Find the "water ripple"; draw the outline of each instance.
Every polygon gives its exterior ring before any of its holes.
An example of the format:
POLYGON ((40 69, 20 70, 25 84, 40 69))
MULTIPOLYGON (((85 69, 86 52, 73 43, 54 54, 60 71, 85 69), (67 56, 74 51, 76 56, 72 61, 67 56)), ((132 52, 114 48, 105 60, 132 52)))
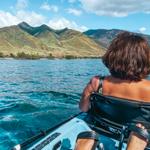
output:
POLYGON ((78 107, 78 103, 83 89, 92 76, 102 74, 106 74, 109 72, 104 67, 101 61, 96 59, 65 60, 18 60, 0 59, 1 68, 0 71, 0 130, 0 149, 9 149, 16 144, 22 142, 27 138, 38 133, 41 129, 45 129, 55 125, 71 115, 79 112, 78 107))

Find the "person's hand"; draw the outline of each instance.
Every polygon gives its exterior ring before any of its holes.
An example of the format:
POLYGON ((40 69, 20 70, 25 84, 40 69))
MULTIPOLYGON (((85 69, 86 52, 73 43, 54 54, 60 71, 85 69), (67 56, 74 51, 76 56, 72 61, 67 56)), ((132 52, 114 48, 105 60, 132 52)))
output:
MULTIPOLYGON (((148 141, 149 140, 146 140, 140 136, 136 133, 135 132, 131 132, 128 143, 127 150, 144 150, 146 148, 148 141)), ((141 124, 137 124, 136 126, 145 130, 146 130, 144 126, 141 124)))

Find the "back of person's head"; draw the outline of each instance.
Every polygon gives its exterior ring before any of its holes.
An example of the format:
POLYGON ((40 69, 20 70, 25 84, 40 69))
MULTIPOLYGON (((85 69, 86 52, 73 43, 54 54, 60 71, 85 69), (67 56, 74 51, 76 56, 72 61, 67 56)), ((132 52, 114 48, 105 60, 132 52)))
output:
POLYGON ((133 81, 139 81, 147 76, 150 72, 150 49, 148 43, 146 39, 138 35, 136 35, 132 33, 126 32, 122 32, 124 33, 121 33, 113 40, 103 58, 102 57, 103 62, 109 70, 112 76, 116 77, 117 78, 133 81))

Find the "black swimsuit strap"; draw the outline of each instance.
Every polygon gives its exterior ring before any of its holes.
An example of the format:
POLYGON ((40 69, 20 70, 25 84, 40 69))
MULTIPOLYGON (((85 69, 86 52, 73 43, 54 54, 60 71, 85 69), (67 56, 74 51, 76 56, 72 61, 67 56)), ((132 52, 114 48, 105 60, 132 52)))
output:
POLYGON ((98 93, 101 88, 102 90, 104 80, 105 78, 105 76, 99 76, 99 85, 97 91, 98 93))

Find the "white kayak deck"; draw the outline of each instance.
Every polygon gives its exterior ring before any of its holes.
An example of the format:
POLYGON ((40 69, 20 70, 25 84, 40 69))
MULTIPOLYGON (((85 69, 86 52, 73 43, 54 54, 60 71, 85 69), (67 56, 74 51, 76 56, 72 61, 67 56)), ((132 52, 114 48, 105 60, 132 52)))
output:
MULTIPOLYGON (((33 147, 28 148, 28 150, 74 150, 75 146, 76 139, 78 134, 84 131, 89 131, 91 130, 87 124, 82 118, 85 116, 83 115, 79 115, 68 122, 64 124, 49 134, 32 146, 33 147)), ((115 147, 118 146, 118 141, 112 139, 104 136, 102 135, 100 135, 100 142, 103 143, 106 150, 114 150, 118 149, 115 147)), ((20 146, 18 145, 15 146, 16 150, 20 150, 20 146)), ((125 150, 126 149, 126 145, 124 143, 124 147, 123 150, 125 150)))

